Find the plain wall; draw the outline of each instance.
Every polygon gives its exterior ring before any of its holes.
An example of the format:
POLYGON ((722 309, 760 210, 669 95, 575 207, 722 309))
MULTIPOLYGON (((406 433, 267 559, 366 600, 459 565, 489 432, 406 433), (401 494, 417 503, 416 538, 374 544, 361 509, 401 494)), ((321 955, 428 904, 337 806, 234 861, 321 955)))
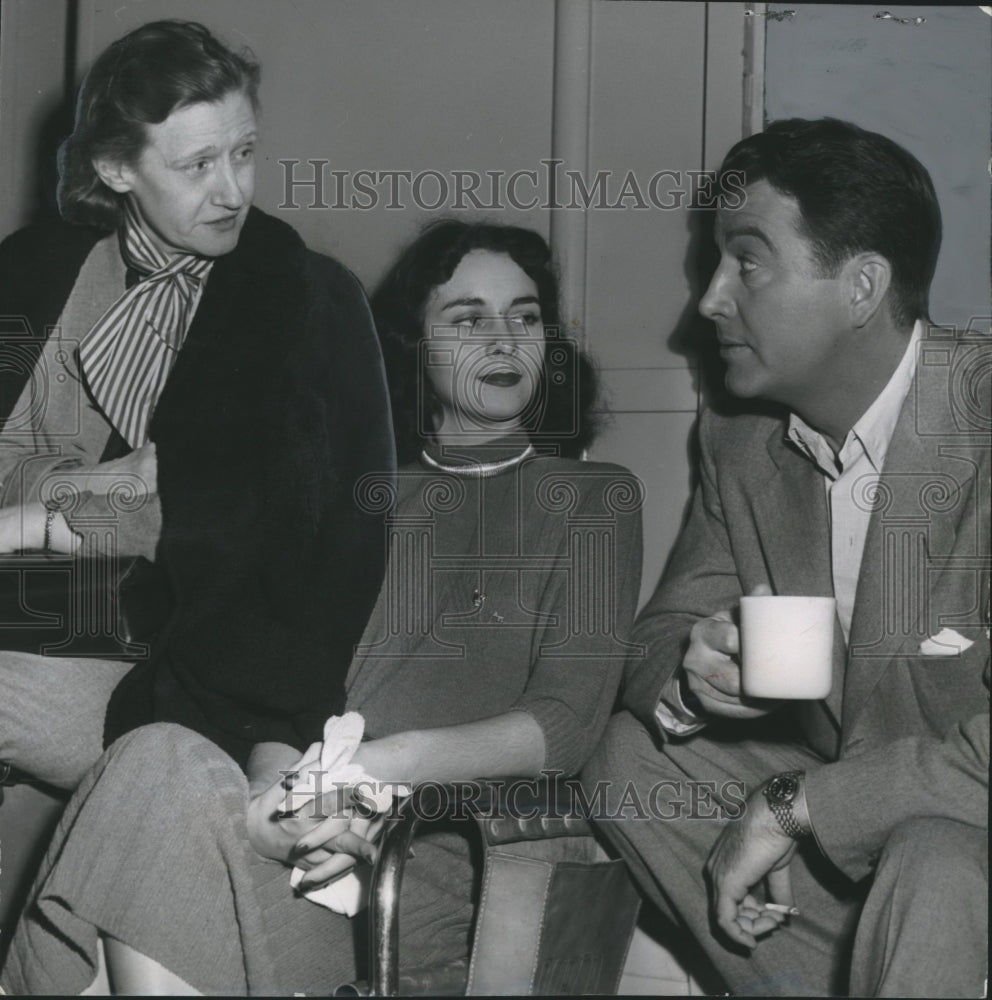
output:
POLYGON ((992 135, 992 17, 978 6, 889 6, 890 20, 875 17, 881 6, 799 4, 793 18, 767 23, 765 112, 768 119, 832 115, 882 133, 903 145, 923 163, 933 178, 944 221, 943 247, 932 287, 931 314, 936 323, 989 332, 990 326, 990 244, 992 229, 990 197, 990 151, 992 135))
POLYGON ((67 37, 69 0, 34 0, 29 4, 5 1, 0 4, 0 238, 23 225, 37 215, 40 201, 48 199, 47 210, 54 211, 53 183, 55 172, 55 143, 71 126, 71 117, 67 119, 68 60, 72 39, 67 37))
MULTIPOLYGON (((681 175, 714 163, 740 134, 743 19, 738 5, 509 0, 296 0, 292 3, 204 0, 79 0, 72 54, 76 82, 106 44, 141 23, 164 16, 199 19, 231 45, 248 45, 262 64, 262 136, 255 202, 296 227, 311 247, 341 258, 371 289, 399 248, 426 222, 443 214, 486 216, 551 232, 547 165, 560 147, 569 149, 558 176, 572 168, 591 184, 597 171, 608 171, 606 202, 615 203, 629 170, 642 188, 662 168, 681 175), (439 212, 415 206, 405 183, 402 209, 389 207, 389 185, 377 186, 378 202, 372 209, 325 207, 306 184, 287 189, 287 178, 313 179, 313 160, 321 161, 324 205, 335 204, 334 171, 439 171, 452 190, 439 212), (478 212, 467 198, 455 210, 454 176, 459 170, 500 175, 500 209, 478 212), (515 190, 523 202, 537 194, 540 205, 523 211, 509 204, 508 180, 515 171, 537 171, 537 185, 523 177, 515 190), (567 120, 580 123, 569 137, 563 138, 567 120), (576 64, 571 76, 555 72, 563 64, 576 64)), ((617 207, 570 208, 566 228, 579 235, 564 286, 567 333, 584 342, 603 368, 605 428, 590 457, 624 463, 643 478, 646 488, 643 599, 652 591, 679 526, 691 483, 687 441, 699 400, 692 358, 675 336, 694 312, 688 210, 639 209, 631 197, 617 207)), ((0 138, 11 151, 10 200, 5 200, 2 233, 28 221, 35 209, 33 178, 39 158, 52 157, 34 141, 37 120, 60 103, 65 63, 51 57, 60 37, 52 25, 65 16, 64 0, 5 0, 23 41, 10 47, 0 71, 15 89, 16 99, 0 95, 0 138), (46 53, 46 59, 30 60, 32 50, 46 53)), ((421 193, 427 201, 437 200, 438 182, 427 178, 421 193)))

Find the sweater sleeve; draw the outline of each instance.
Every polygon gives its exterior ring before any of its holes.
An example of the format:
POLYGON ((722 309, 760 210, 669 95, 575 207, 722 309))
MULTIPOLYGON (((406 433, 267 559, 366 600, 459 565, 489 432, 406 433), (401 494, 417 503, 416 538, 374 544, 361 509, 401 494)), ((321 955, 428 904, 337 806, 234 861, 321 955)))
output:
POLYGON ((549 574, 542 610, 555 624, 535 634, 535 655, 530 680, 515 708, 529 712, 541 727, 545 737, 545 769, 577 774, 600 738, 614 704, 624 661, 635 649, 630 636, 640 588, 642 553, 641 512, 643 486, 629 471, 617 466, 598 466, 598 473, 587 478, 581 471, 569 477, 579 492, 580 500, 570 518, 577 531, 565 537, 559 569, 549 574))
POLYGON ((98 527, 89 535, 98 552, 106 549, 107 525, 113 524, 115 552, 122 556, 143 555, 152 560, 162 525, 159 498, 151 493, 136 502, 131 499, 133 476, 116 488, 114 475, 107 473, 78 437, 65 435, 52 438, 35 426, 36 418, 64 410, 67 428, 78 428, 80 399, 77 390, 67 397, 57 394, 51 356, 46 363, 45 354, 54 351, 47 334, 61 315, 83 265, 95 243, 107 234, 79 227, 52 223, 22 229, 0 243, 0 506, 9 507, 42 501, 54 483, 69 482, 78 498, 66 515, 72 529, 85 533, 88 521, 98 527), (116 498, 108 500, 106 494, 113 491, 116 498))
MULTIPOLYGON (((81 494, 79 502, 66 519, 73 531, 82 534, 94 525, 113 523, 115 528, 114 538, 115 554, 119 556, 142 556, 154 562, 162 521, 160 497, 156 494, 147 494, 142 497, 127 501, 128 509, 122 511, 120 503, 110 500, 107 496, 86 492, 81 494)), ((107 532, 91 532, 99 547, 107 532)))

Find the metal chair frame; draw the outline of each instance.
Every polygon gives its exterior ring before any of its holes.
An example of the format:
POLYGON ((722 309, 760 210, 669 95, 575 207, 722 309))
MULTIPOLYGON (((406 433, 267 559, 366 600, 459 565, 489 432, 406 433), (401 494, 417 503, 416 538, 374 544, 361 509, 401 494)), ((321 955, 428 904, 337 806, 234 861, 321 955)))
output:
MULTIPOLYGON (((512 803, 506 798, 504 786, 469 783, 453 785, 426 783, 415 788, 400 810, 399 818, 389 823, 380 844, 380 857, 372 879, 369 915, 370 929, 369 993, 378 996, 400 996, 400 935, 399 904, 404 870, 413 840, 422 822, 451 818, 472 820, 477 824, 487 851, 525 842, 566 837, 591 837, 591 829, 586 819, 563 811, 557 804, 568 797, 557 795, 546 782, 533 783, 533 794, 520 796, 521 786, 516 787, 512 803)), ((617 899, 611 901, 618 910, 617 920, 627 933, 625 946, 611 959, 616 968, 606 976, 618 981, 636 921, 640 899, 626 874, 617 899)), ((464 962, 447 971, 446 986, 462 975, 471 987, 470 965, 464 962)), ((583 865, 587 867, 623 866, 621 861, 604 861, 583 865)), ((478 946, 473 946, 473 961, 478 946)))

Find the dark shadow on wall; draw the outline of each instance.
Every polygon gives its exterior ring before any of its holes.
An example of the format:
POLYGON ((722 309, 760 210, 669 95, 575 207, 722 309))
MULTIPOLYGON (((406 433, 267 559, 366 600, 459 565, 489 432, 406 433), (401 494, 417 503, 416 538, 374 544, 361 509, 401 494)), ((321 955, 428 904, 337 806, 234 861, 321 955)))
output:
POLYGON ((58 180, 57 155, 59 145, 72 132, 73 118, 72 104, 63 99, 46 110, 41 117, 41 123, 32 139, 35 182, 30 205, 26 213, 29 223, 38 223, 59 218, 56 194, 58 180))
MULTIPOLYGON (((742 400, 729 393, 724 384, 725 367, 720 357, 715 324, 700 314, 699 304, 719 263, 719 254, 714 239, 715 209, 692 206, 686 213, 689 238, 683 264, 683 271, 691 293, 676 325, 666 341, 670 351, 685 357, 693 373, 693 384, 703 406, 723 415, 746 413, 775 414, 781 412, 779 408, 759 400, 742 400)), ((698 481, 699 449, 696 423, 685 442, 690 471, 690 499, 698 481)), ((683 525, 688 512, 691 498, 683 513, 683 525)))
POLYGON ((65 39, 63 53, 62 93, 60 99, 51 101, 48 106, 41 109, 36 120, 37 125, 25 140, 30 149, 31 162, 35 165, 34 173, 35 181, 29 205, 24 207, 28 223, 37 223, 59 218, 56 196, 58 179, 57 154, 61 142, 72 132, 77 84, 78 0, 65 0, 65 39))
MULTIPOLYGON (((688 241, 683 263, 683 271, 690 293, 677 322, 667 338, 666 345, 672 352, 685 358, 692 374, 692 385, 697 396, 707 401, 716 387, 722 392, 722 374, 719 369, 720 362, 713 324, 699 313, 699 302, 718 263, 718 255, 713 240, 714 211, 689 207, 685 213, 688 241)), ((681 524, 684 528, 698 479, 698 457, 697 419, 693 424, 685 443, 689 474, 687 499, 682 512, 681 524)))
POLYGON ((719 413, 729 415, 745 412, 780 412, 775 407, 757 400, 742 400, 728 392, 724 384, 725 369, 719 354, 715 324, 699 314, 699 304, 719 263, 719 255, 713 236, 716 210, 692 207, 686 214, 689 237, 684 263, 684 271, 690 290, 690 298, 667 342, 670 349, 686 358, 694 373, 694 386, 700 394, 703 404, 719 413))
POLYGON ((694 373, 694 388, 708 401, 714 392, 722 392, 722 373, 713 324, 699 313, 699 304, 719 261, 719 256, 713 240, 715 210, 690 207, 686 215, 689 238, 683 263, 683 272, 690 290, 690 296, 676 325, 667 342, 668 349, 686 358, 694 373))

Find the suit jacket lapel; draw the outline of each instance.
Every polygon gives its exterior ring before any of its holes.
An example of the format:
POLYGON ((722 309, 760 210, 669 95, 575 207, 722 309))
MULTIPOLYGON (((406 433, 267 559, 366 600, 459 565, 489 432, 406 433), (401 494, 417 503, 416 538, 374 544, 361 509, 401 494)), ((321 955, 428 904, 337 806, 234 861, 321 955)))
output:
MULTIPOLYGON (((833 596, 833 589, 830 556, 829 516, 822 474, 784 439, 783 429, 779 424, 768 441, 768 451, 774 467, 760 470, 763 481, 754 494, 754 516, 775 594, 787 595, 833 596)), ((840 721, 846 651, 839 623, 835 622, 833 658, 833 685, 825 704, 835 723, 840 721)))
MULTIPOLYGON (((939 586, 940 571, 932 557, 950 556, 963 518, 974 500, 974 466, 967 456, 968 443, 954 422, 949 401, 951 364, 924 365, 926 339, 920 344, 918 367, 888 449, 865 543, 852 623, 849 661, 845 681, 845 733, 850 731, 883 674, 896 657, 919 654, 920 643, 938 630, 930 603, 939 586)), ((940 346, 950 358, 955 342, 944 340, 940 346)))

